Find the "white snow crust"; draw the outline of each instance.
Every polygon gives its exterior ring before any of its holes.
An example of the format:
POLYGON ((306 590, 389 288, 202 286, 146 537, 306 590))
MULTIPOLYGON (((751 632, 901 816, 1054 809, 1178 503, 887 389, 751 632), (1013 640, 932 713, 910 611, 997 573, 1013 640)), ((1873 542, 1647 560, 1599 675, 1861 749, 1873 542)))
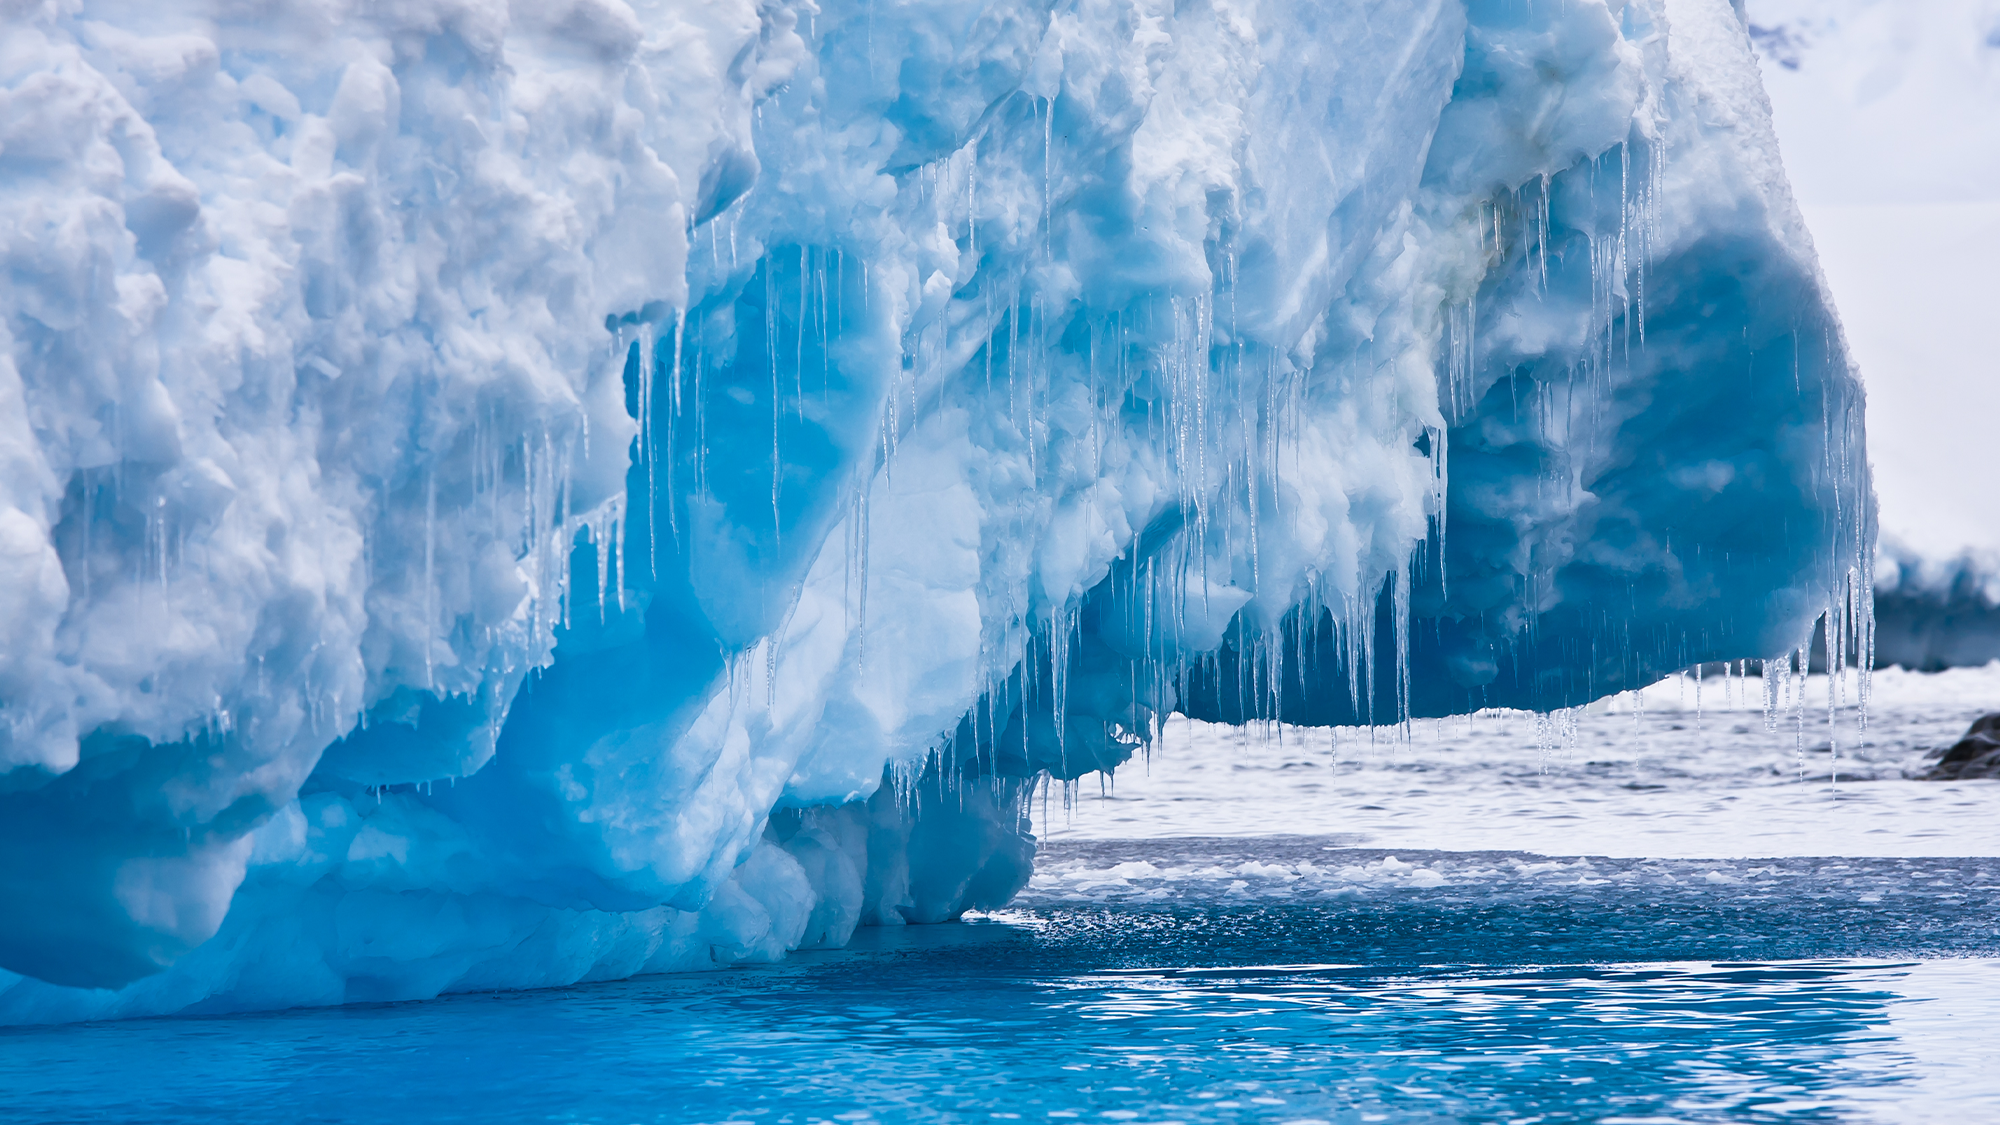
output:
POLYGON ((1819 617, 1836 652, 1865 639, 1870 506, 1857 383, 1781 166, 1746 29, 1727 0, 988 0, 433 0, 404 4, 0 0, 0 986, 0 1023, 393 999, 770 959, 873 922, 932 921, 1005 902, 1030 875, 1029 786, 1117 765, 1172 711, 1323 722, 1581 702, 1695 662, 1799 651, 1819 617))
MULTIPOLYGON (((1568 713, 1549 715, 1503 710, 1412 723, 1410 729, 1235 728, 1176 719, 1143 762, 1130 762, 1103 785, 1090 778, 1033 804, 1038 835, 1059 853, 1069 841, 1324 835, 1340 847, 1398 852, 1402 867, 1373 862, 1346 873, 1320 866, 1305 886, 1401 885, 1414 876, 1420 852, 1456 854, 1448 878, 1476 883, 1484 866, 1537 865, 1552 857, 1722 861, 1723 874, 1776 857, 2000 857, 2000 828, 1990 814, 1993 781, 1924 782, 1931 754, 1957 743, 1973 720, 2000 707, 2000 662, 1927 674, 1894 669, 1877 671, 1864 728, 1851 669, 1843 685, 1817 673, 1807 678, 1730 674, 1679 675, 1568 713), (1518 862, 1475 853, 1532 853, 1518 862)), ((1246 878, 1189 864, 1163 843, 1148 890, 1167 894, 1180 877, 1200 882, 1246 878)), ((1067 874, 1038 868, 1035 888, 1092 879, 1123 892, 1101 866, 1079 863, 1067 874)))

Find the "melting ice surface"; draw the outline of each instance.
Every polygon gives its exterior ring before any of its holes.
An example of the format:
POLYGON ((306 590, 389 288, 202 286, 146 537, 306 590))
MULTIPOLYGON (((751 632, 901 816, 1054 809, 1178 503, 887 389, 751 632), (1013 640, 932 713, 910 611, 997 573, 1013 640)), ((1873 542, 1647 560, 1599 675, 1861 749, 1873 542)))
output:
POLYGON ((1804 653, 1816 619, 1834 656, 1867 649, 1870 507, 1857 384, 1779 161, 1745 26, 1728 0, 1278 0, 1252 5, 1131 0, 676 0, 279 6, 33 0, 7 5, 0 68, 0 1024, 391 1000, 755 962, 846 942, 861 923, 930 922, 1005 903, 1030 877, 1029 792, 1126 761, 1170 713, 1327 726, 1509 706, 1573 706, 1700 661, 1804 653))

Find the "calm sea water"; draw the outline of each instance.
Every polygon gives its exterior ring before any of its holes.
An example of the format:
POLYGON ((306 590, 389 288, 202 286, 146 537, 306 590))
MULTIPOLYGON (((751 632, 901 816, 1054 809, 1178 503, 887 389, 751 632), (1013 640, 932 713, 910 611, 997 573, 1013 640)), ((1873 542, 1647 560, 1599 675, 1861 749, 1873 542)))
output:
POLYGON ((1995 912, 1982 907, 1960 932, 1911 923, 1927 906, 1907 900, 1829 929, 1813 925, 1811 899, 1729 903, 1678 918, 1641 904, 1631 913, 1503 893, 1471 908, 1437 887, 1386 901, 1041 907, 950 926, 865 932, 857 948, 762 969, 648 979, 550 992, 461 996, 414 1004, 0 1031, 0 1117, 25 1121, 557 1121, 564 1122, 831 1121, 1977 1121, 2000 1114, 2000 1068, 1982 1028, 2000 1027, 2000 961, 1968 955, 1993 945, 1995 912), (1783 959, 1716 959, 1721 950, 1784 954, 1783 959), (1900 926, 1912 956, 1885 956, 1900 926))

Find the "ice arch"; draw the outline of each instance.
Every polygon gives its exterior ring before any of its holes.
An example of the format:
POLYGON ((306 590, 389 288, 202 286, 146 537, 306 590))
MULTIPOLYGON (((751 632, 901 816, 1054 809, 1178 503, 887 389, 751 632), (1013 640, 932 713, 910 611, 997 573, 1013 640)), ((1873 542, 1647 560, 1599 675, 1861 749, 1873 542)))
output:
POLYGON ((1500 702, 1559 706, 1692 661, 1795 650, 1816 618, 1865 643, 1869 507, 1857 385, 1779 162, 1745 29, 1726 0, 811 1, 293 4, 250 19, 220 5, 13 4, 0 48, 0 428, 0 903, 0 1022, 314 1003, 559 983, 781 955, 873 922, 930 921, 1013 894, 1031 861, 1021 797, 1041 773, 1072 777, 1123 761, 1166 710, 1339 722, 1500 702))

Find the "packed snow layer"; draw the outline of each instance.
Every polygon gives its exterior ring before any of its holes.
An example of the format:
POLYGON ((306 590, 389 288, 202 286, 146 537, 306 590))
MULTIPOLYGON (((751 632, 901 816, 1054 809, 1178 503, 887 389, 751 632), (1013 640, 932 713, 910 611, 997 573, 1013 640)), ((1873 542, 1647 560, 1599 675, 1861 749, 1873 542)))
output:
POLYGON ((230 6, 16 1, 0 44, 0 598, 0 1022, 409 997, 764 958, 874 922, 929 921, 1006 899, 1028 878, 1027 785, 1120 763, 1175 709, 1327 722, 1498 705, 1572 704, 1692 662, 1800 650, 1816 617, 1837 647, 1864 638, 1869 502, 1857 385, 1779 162, 1746 31, 1727 0, 1528 0, 732 2, 230 6))

